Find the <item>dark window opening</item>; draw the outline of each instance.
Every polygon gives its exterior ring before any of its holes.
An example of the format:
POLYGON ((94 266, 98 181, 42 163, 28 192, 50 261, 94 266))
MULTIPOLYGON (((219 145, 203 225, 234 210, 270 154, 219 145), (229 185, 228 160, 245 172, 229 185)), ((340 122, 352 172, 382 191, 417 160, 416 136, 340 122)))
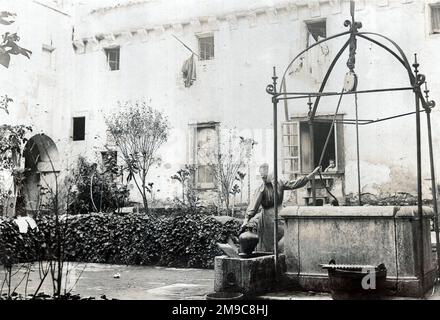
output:
POLYGON ((120 48, 114 48, 110 49, 105 49, 107 59, 107 63, 109 67, 109 70, 112 71, 119 70, 120 68, 120 48))
POLYGON ((314 42, 316 42, 324 38, 326 38, 326 20, 318 20, 316 21, 312 21, 306 22, 307 32, 307 44, 306 42, 307 47, 311 45, 314 42))
POLYGON ((85 117, 74 117, 73 120, 73 141, 80 141, 85 140, 85 117))
MULTIPOLYGON (((293 159, 300 162, 300 168, 295 165, 294 170, 285 170, 285 173, 296 173, 300 172, 305 173, 311 172, 316 166, 318 166, 321 155, 324 149, 325 142, 330 131, 331 124, 331 120, 325 119, 318 119, 313 122, 313 160, 311 157, 312 153, 311 146, 310 126, 308 121, 291 122, 299 124, 299 140, 295 135, 295 131, 291 138, 294 146, 298 146, 300 150, 299 155, 296 151, 296 147, 293 148, 294 156, 297 156, 298 160, 293 159)), ((336 124, 331 131, 328 143, 322 158, 321 166, 323 170, 327 169, 332 161, 331 173, 343 170, 343 145, 341 128, 336 124)), ((286 143, 284 140, 283 144, 286 148, 286 143)))
POLYGON ((198 38, 199 48, 199 59, 202 60, 210 60, 214 59, 214 37, 212 36, 204 36, 198 38))
MULTIPOLYGON (((318 165, 322 154, 327 137, 330 131, 330 135, 326 149, 323 155, 323 159, 321 163, 322 169, 325 172, 332 172, 336 173, 339 167, 335 166, 339 159, 336 159, 336 153, 335 126, 330 130, 332 121, 324 120, 313 121, 313 136, 314 156, 312 161, 310 154, 310 141, 311 137, 310 132, 310 127, 308 122, 301 122, 300 124, 301 138, 304 142, 303 150, 307 150, 309 152, 302 154, 303 166, 303 172, 309 172, 318 165), (330 170, 329 166, 331 159, 333 163, 330 170)), ((315 179, 316 201, 316 206, 322 206, 329 202, 329 196, 325 187, 329 187, 328 180, 324 179, 315 179)), ((312 185, 307 185, 307 194, 304 198, 306 205, 312 205, 313 194, 312 185)))
MULTIPOLYGON (((314 167, 318 166, 321 154, 323 152, 326 139, 329 133, 331 126, 331 122, 318 122, 314 124, 314 167)), ((323 156, 322 165, 323 170, 329 166, 331 160, 335 161, 335 131, 334 126, 331 132, 330 137, 325 151, 323 156)))

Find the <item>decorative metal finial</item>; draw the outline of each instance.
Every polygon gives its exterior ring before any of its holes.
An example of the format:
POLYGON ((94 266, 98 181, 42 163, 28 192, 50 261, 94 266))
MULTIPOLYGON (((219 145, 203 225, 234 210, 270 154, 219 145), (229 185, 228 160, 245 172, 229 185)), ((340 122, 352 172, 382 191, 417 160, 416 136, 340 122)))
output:
POLYGON ((276 74, 276 68, 274 65, 273 69, 273 73, 272 80, 273 80, 272 84, 267 85, 266 90, 266 92, 274 96, 273 98, 277 98, 275 96, 277 92, 276 90, 277 80, 278 78, 276 74))
POLYGON ((425 80, 425 89, 424 91, 426 100, 425 101, 424 105, 425 112, 430 113, 432 108, 434 108, 436 104, 435 105, 435 101, 431 100, 429 100, 429 93, 430 91, 427 86, 427 82, 425 80))
POLYGON ((427 85, 427 83, 425 80, 425 90, 424 90, 426 101, 429 101, 429 94, 430 90, 429 92, 427 85))
POLYGON ((415 87, 414 91, 416 91, 420 92, 420 95, 422 95, 420 87, 422 86, 426 79, 425 75, 423 74, 419 74, 419 69, 418 69, 420 65, 417 60, 417 55, 415 52, 414 57, 414 61, 413 65, 414 69, 415 79, 414 87, 415 87))
POLYGON ((272 80, 273 78, 274 85, 276 85, 278 77, 277 78, 276 72, 276 68, 274 65, 273 70, 273 75, 272 80))
POLYGON ((414 67, 414 71, 416 74, 416 76, 418 72, 418 68, 420 65, 417 60, 417 53, 414 53, 414 62, 412 66, 414 67))

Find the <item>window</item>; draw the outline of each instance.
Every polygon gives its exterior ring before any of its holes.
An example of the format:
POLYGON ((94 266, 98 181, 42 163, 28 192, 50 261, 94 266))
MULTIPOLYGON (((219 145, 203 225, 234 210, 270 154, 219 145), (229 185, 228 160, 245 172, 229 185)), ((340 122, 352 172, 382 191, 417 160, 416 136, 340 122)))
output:
POLYGON ((285 173, 295 173, 299 172, 299 163, 300 159, 299 154, 299 123, 295 122, 289 122, 287 123, 283 123, 282 135, 283 143, 283 167, 285 173))
POLYGON ((109 67, 109 70, 112 71, 119 70, 120 66, 120 48, 114 48, 110 49, 105 49, 107 59, 107 63, 109 67))
POLYGON ((211 189, 215 187, 215 180, 212 165, 217 162, 218 142, 218 123, 214 122, 209 122, 190 125, 189 148, 189 163, 196 166, 196 171, 194 179, 195 186, 200 189, 211 189))
POLYGON ((85 140, 85 117, 74 117, 73 120, 73 141, 80 141, 85 140))
POLYGON ((215 159, 217 140, 216 136, 217 136, 215 125, 203 125, 198 127, 196 136, 197 146, 197 184, 202 188, 206 188, 213 187, 214 181, 212 170, 212 163, 217 159, 215 159))
POLYGON ((199 59, 202 60, 210 60, 214 59, 214 36, 210 35, 212 36, 200 36, 198 37, 199 49, 199 59))
POLYGON ((323 38, 326 38, 326 21, 325 19, 323 20, 317 20, 304 22, 306 23, 307 33, 306 45, 307 47, 323 38))
MULTIPOLYGON (((331 117, 321 116, 317 116, 313 123, 314 153, 313 151, 314 159, 311 158, 312 153, 310 148, 311 144, 310 127, 307 118, 293 118, 298 121, 292 121, 283 123, 283 172, 287 174, 298 173, 309 173, 318 165, 325 143, 326 139, 331 127, 331 117)), ((331 160, 335 161, 336 167, 336 171, 340 172, 344 170, 343 136, 343 125, 336 123, 333 127, 325 153, 321 164, 324 171, 329 165, 331 160)), ((342 118, 342 116, 338 116, 337 120, 342 118)))
POLYGON ((431 27, 432 33, 440 33, 440 3, 438 4, 436 4, 430 5, 431 19, 431 27))

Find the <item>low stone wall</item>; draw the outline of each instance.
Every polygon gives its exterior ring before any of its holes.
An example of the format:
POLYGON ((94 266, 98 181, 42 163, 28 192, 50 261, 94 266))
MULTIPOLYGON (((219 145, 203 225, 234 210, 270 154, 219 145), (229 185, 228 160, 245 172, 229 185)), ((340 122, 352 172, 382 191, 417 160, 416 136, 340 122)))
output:
MULTIPOLYGON (((408 296, 418 296, 420 292, 420 261, 418 253, 420 249, 419 237, 420 227, 417 218, 417 207, 384 207, 374 206, 352 207, 285 207, 279 215, 286 220, 285 239, 285 250, 287 269, 287 275, 292 285, 304 290, 323 291, 329 291, 327 271, 322 269, 320 264, 325 264, 333 259, 339 264, 377 265, 383 262, 388 270, 387 277, 387 286, 392 294, 408 296)), ((430 234, 430 219, 434 213, 430 207, 424 207, 423 239, 425 291, 433 287, 435 276, 435 264, 432 258, 432 252, 430 234)))

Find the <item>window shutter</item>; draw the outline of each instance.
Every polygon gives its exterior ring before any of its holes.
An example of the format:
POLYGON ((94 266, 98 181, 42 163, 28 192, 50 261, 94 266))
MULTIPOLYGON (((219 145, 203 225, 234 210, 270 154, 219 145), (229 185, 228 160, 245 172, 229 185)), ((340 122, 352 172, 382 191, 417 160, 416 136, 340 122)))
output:
MULTIPOLYGON (((335 143, 336 149, 336 154, 337 160, 336 164, 337 166, 337 170, 340 172, 345 170, 345 166, 344 157, 345 159, 344 150, 344 141, 343 124, 338 122, 335 126, 336 132, 335 131, 336 141, 336 145, 335 143)), ((339 119, 342 120, 342 117, 339 119)))
POLYGON ((282 152, 283 164, 283 173, 287 174, 298 173, 300 172, 301 165, 300 162, 300 139, 299 122, 289 121, 291 122, 284 122, 282 125, 282 142, 283 148, 282 152))
POLYGON ((440 33, 440 5, 432 5, 431 8, 431 18, 432 32, 435 33, 440 33))

